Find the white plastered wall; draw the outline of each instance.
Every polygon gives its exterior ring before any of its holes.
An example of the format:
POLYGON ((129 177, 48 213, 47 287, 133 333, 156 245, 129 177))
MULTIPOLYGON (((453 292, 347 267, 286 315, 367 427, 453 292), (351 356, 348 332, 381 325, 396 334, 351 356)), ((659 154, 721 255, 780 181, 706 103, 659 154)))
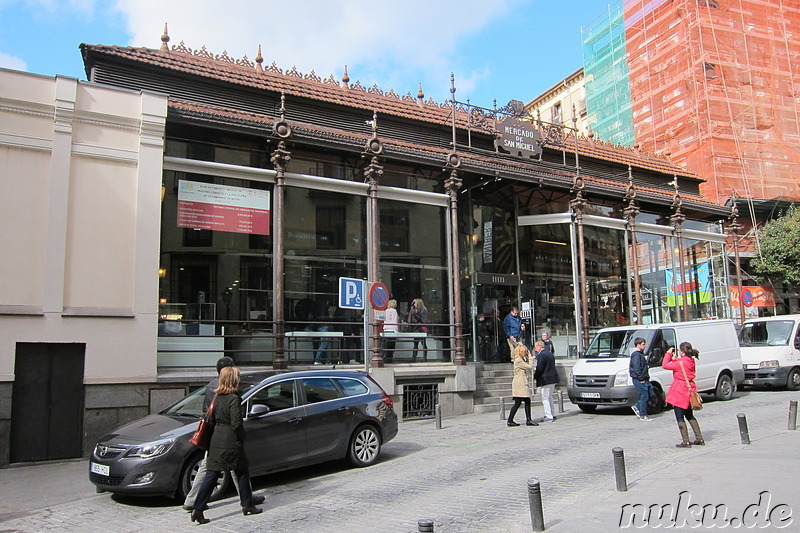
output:
POLYGON ((85 384, 155 381, 157 356, 158 262, 164 127, 168 97, 155 93, 126 91, 61 77, 53 78, 0 69, 0 304, 0 381, 13 381, 16 343, 23 342, 86 343, 85 384))

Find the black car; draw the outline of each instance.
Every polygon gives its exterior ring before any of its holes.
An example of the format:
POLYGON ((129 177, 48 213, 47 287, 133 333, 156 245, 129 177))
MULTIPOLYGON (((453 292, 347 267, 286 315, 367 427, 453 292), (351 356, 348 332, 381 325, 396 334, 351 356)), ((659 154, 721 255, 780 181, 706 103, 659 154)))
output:
MULTIPOLYGON (((333 460, 345 458, 358 467, 368 466, 377 461, 382 445, 397 435, 398 421, 391 399, 366 372, 345 370, 316 370, 296 372, 265 371, 241 374, 240 390, 245 414, 246 448, 252 476, 333 460)), ((132 495, 162 495, 186 497, 205 452, 188 443, 217 385, 215 380, 162 411, 125 425, 101 438, 94 449, 89 466, 89 479, 99 490, 132 495)), ((229 479, 223 475, 211 499, 217 498, 226 490, 229 479)))

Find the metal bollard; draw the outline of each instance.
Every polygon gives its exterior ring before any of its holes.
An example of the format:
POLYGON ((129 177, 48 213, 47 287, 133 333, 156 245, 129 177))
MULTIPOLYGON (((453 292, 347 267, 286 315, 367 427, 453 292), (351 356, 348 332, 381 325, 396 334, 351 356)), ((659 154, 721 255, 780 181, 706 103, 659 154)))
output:
POLYGON ((750 444, 749 432, 748 430, 746 416, 744 413, 738 413, 737 416, 739 428, 742 444, 750 444))
POLYGON ((788 430, 796 430, 797 414, 798 401, 790 401, 789 406, 789 411, 788 430))
POLYGON ((565 412, 564 405, 564 391, 559 389, 558 393, 558 397, 559 413, 563 413, 565 412))
POLYGON ((442 420, 441 409, 440 404, 437 403, 435 406, 435 421, 437 431, 442 429, 442 420))
POLYGON ((531 477, 527 480, 532 529, 534 531, 545 531, 540 485, 540 481, 536 478, 531 477))
POLYGON ((505 397, 501 397, 500 400, 500 419, 505 421, 506 417, 505 398, 505 397))
POLYGON ((418 522, 418 532, 423 533, 430 533, 434 532, 434 521, 431 519, 419 519, 418 522))
POLYGON ((614 447, 612 451, 614 462, 616 485, 616 490, 622 492, 627 491, 627 484, 625 464, 624 453, 623 448, 619 447, 614 447))

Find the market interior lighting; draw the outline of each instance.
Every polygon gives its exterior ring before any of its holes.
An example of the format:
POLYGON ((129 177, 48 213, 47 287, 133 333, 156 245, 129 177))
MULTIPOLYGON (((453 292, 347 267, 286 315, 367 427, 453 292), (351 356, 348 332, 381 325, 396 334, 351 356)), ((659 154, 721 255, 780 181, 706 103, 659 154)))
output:
POLYGON ((567 243, 563 242, 544 240, 540 239, 536 239, 534 242, 549 244, 564 246, 567 246, 567 243))

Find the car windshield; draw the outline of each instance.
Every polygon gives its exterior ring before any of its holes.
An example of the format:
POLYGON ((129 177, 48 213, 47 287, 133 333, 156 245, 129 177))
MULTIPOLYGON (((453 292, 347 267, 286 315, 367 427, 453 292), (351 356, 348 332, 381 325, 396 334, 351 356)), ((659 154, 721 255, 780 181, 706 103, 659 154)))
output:
POLYGON ((204 413, 203 404, 207 387, 205 386, 196 390, 176 403, 164 410, 161 414, 172 415, 187 415, 200 416, 204 413))
MULTIPOLYGON (((217 384, 217 380, 213 380, 209 385, 201 387, 188 395, 179 401, 161 412, 160 414, 184 416, 188 415, 201 417, 205 411, 204 403, 206 396, 206 392, 209 387, 216 388, 217 384)), ((243 396, 246 392, 253 388, 258 382, 247 382, 241 381, 238 390, 239 394, 243 396)))
POLYGON ((794 321, 788 320, 778 320, 776 321, 765 321, 745 323, 742 328, 739 335, 740 346, 744 347, 757 346, 779 346, 788 345, 794 326, 794 321))
POLYGON ((640 337, 644 338, 649 344, 653 335, 653 330, 615 330, 610 331, 602 331, 595 336, 585 353, 580 357, 585 358, 606 358, 629 357, 634 348, 633 342, 635 338, 640 337))

